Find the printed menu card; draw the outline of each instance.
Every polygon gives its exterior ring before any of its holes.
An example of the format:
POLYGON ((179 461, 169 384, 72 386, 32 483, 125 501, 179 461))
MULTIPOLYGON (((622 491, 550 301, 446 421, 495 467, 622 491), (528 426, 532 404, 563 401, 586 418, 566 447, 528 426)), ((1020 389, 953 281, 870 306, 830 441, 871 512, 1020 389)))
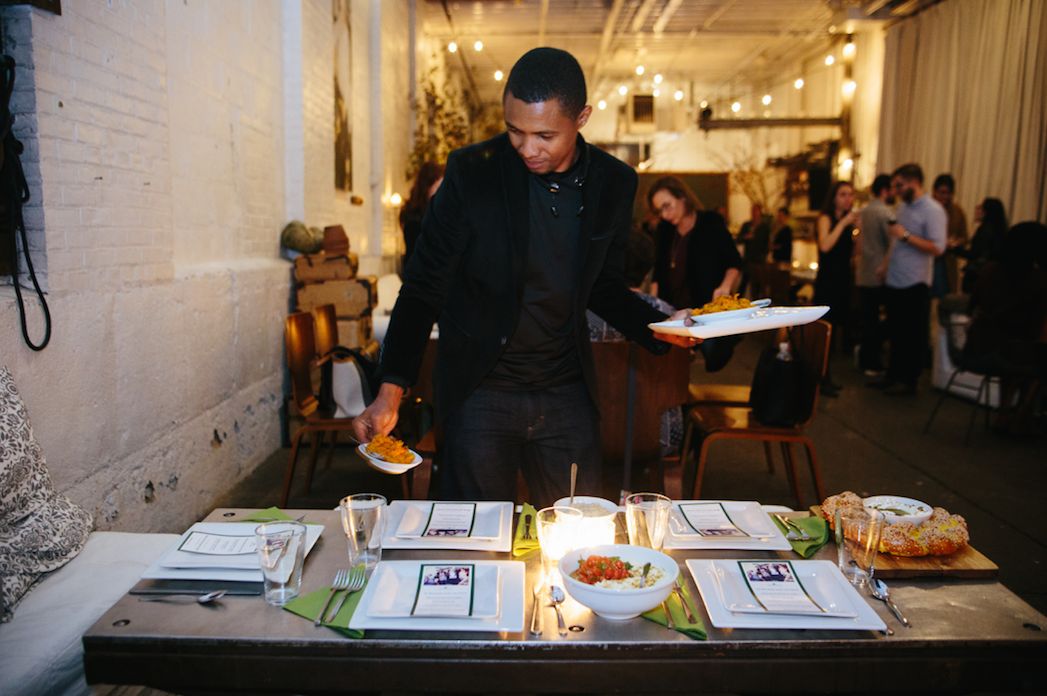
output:
POLYGON ((738 565, 745 582, 756 601, 769 613, 800 614, 820 614, 825 612, 824 608, 817 604, 807 591, 797 576, 790 561, 775 561, 739 561, 738 565))
POLYGON ((226 556, 248 554, 254 554, 256 550, 256 542, 254 536, 216 534, 197 531, 191 531, 177 549, 180 551, 197 554, 226 556))
POLYGON ((475 586, 475 566, 471 564, 421 564, 414 603, 410 614, 414 616, 449 617, 472 617, 475 586))
POLYGON ((684 519, 693 531, 702 536, 722 538, 746 538, 750 536, 736 525, 726 511, 722 503, 715 502, 713 503, 693 503, 681 504, 677 506, 684 519))
POLYGON ((476 515, 476 503, 432 503, 429 517, 421 536, 426 537, 470 537, 474 527, 476 515))

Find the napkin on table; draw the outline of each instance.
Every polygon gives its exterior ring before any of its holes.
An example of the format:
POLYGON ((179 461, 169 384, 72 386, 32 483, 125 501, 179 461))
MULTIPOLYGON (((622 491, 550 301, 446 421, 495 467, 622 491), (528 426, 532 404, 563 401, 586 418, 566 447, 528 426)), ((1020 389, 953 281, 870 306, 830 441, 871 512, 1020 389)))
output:
MULTIPOLYGON (((800 540, 787 539, 795 552, 804 558, 809 558, 819 549, 826 544, 829 538, 828 523, 820 517, 810 516, 806 517, 790 517, 789 520, 808 533, 811 539, 806 541, 800 540)), ((771 515, 771 519, 783 534, 787 534, 789 530, 771 515)))
MULTIPOLYGON (((330 587, 324 587, 311 593, 297 597, 284 605, 284 609, 309 620, 313 621, 322 609, 330 592, 330 587)), ((321 624, 351 638, 358 639, 364 637, 364 631, 347 627, 363 594, 362 588, 348 597, 332 621, 321 624)), ((336 593, 332 600, 332 607, 341 600, 342 593, 336 593)))
POLYGON ((540 548, 537 530, 537 511, 533 506, 528 503, 524 503, 521 508, 521 512, 517 520, 512 549, 512 555, 514 558, 526 555, 540 548), (530 538, 526 539, 523 538, 525 523, 525 518, 529 515, 531 520, 530 529, 530 538))
MULTIPOLYGON (((665 601, 674 621, 677 631, 682 633, 695 640, 707 640, 706 629, 696 606, 686 585, 683 584, 682 592, 695 619, 694 624, 688 621, 683 606, 675 593, 671 594, 665 601)), ((644 618, 664 626, 668 626, 664 612, 660 606, 642 614, 644 618)))
POLYGON ((229 521, 244 522, 256 522, 260 523, 282 521, 296 521, 291 517, 277 507, 273 506, 262 510, 258 510, 242 517, 232 519, 229 521))

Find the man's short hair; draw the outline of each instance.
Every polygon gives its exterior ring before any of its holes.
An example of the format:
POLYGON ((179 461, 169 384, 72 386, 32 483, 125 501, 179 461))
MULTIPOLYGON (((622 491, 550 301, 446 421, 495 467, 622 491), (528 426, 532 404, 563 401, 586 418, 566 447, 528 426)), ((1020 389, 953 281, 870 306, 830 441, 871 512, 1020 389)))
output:
POLYGON ((587 93, 584 74, 577 60, 568 52, 556 48, 542 47, 530 50, 519 59, 511 70, 503 94, 503 101, 508 94, 526 103, 533 104, 557 98, 565 115, 572 119, 577 117, 586 105, 587 93))
POLYGON ((912 163, 908 163, 900 166, 893 172, 892 177, 899 177, 908 180, 915 180, 922 184, 923 184, 924 178, 922 169, 918 164, 912 163))
POLYGON ((935 178, 932 189, 937 189, 940 187, 947 187, 951 193, 955 193, 955 179, 950 173, 942 173, 935 178))
POLYGON ((891 185, 891 181, 892 177, 889 175, 881 173, 875 177, 871 187, 871 190, 874 197, 879 197, 884 190, 888 190, 891 185))

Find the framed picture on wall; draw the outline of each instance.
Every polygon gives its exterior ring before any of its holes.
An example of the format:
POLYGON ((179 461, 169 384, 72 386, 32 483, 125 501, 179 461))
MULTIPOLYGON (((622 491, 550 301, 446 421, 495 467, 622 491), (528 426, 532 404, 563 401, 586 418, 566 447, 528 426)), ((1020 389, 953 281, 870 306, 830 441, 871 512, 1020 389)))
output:
POLYGON ((351 135, 352 59, 350 8, 350 0, 332 0, 332 8, 334 43, 334 61, 333 68, 334 90, 334 143, 335 165, 335 185, 337 190, 352 191, 352 139, 351 135))

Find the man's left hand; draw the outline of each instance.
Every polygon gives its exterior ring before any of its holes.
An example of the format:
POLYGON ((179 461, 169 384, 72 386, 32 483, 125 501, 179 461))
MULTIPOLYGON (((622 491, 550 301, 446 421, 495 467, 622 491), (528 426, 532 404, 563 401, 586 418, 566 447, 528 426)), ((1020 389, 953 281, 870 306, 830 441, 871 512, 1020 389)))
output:
MULTIPOLYGON (((694 337, 660 333, 655 331, 653 336, 657 339, 675 345, 686 348, 691 348, 701 342, 701 339, 694 337)), ((677 311, 666 319, 672 321, 683 320, 685 326, 691 326, 696 323, 691 318, 691 309, 683 309, 677 311)))

